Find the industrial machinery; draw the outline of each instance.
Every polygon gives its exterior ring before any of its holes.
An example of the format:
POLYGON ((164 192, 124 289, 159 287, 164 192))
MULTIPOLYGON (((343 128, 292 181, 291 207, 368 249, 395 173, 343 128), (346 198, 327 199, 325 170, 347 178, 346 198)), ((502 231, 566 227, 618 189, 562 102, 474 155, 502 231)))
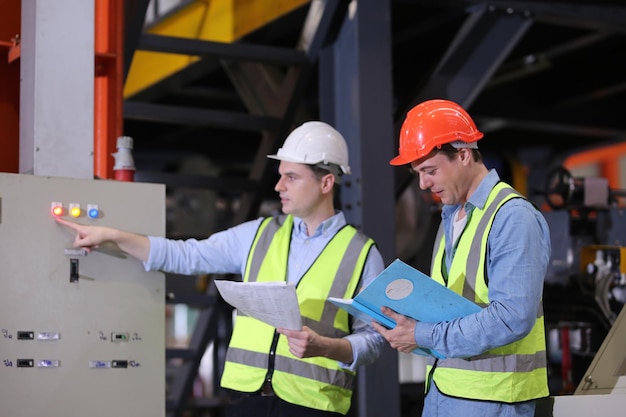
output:
POLYGON ((600 415, 604 417, 623 417, 626 406, 626 309, 622 309, 610 331, 595 356, 584 377, 580 382, 573 395, 564 395, 552 396, 539 402, 535 415, 539 417, 586 417, 590 415, 600 415))
POLYGON ((548 365, 551 397, 538 408, 537 416, 582 416, 602 409, 602 416, 621 416, 626 405, 626 311, 623 307, 626 302, 626 210, 618 203, 623 191, 610 189, 605 178, 575 178, 566 169, 559 167, 550 174, 546 186, 546 200, 551 209, 544 213, 551 229, 552 255, 546 279, 544 303, 548 348, 548 365))
POLYGON ((69 179, 17 174, 0 174, 0 271, 2 290, 0 294, 0 400, 2 415, 15 417, 48 416, 80 417, 129 416, 165 416, 165 278, 161 272, 146 272, 139 261, 126 255, 116 246, 103 245, 90 253, 72 246, 75 233, 55 221, 54 217, 60 217, 80 223, 111 226, 162 237, 165 232, 165 187, 159 184, 144 184, 103 180, 69 179))

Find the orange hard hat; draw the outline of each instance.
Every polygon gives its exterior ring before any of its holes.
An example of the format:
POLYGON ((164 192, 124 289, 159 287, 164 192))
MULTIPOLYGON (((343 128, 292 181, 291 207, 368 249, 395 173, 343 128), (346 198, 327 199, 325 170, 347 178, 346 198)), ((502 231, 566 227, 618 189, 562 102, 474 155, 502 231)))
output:
POLYGON ((391 160, 390 164, 396 166, 408 164, 427 155, 435 148, 447 143, 451 143, 456 147, 470 147, 475 148, 476 142, 483 137, 483 133, 478 130, 474 122, 467 112, 458 104, 448 100, 434 99, 425 101, 415 106, 408 112, 401 129, 399 140, 399 155, 391 160))

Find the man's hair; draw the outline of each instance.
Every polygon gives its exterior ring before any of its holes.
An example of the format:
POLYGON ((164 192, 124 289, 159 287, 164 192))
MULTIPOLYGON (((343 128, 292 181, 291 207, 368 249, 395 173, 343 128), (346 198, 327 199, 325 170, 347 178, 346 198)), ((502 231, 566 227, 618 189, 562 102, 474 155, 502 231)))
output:
POLYGON ((336 175, 330 168, 330 166, 324 166, 320 164, 315 164, 317 165, 309 165, 316 176, 319 179, 330 173, 331 174, 336 175))
MULTIPOLYGON (((441 145, 441 147, 435 147, 431 153, 433 154, 437 153, 441 153, 445 155, 449 160, 452 160, 461 148, 456 148, 447 142, 446 144, 441 145)), ((482 162, 483 160, 482 155, 479 150, 474 148, 475 149, 469 149, 472 151, 472 155, 475 162, 482 162)))
POLYGON ((323 165, 318 164, 316 165, 308 165, 317 179, 320 180, 325 176, 329 174, 334 174, 335 180, 333 190, 333 195, 338 197, 340 186, 339 175, 333 172, 323 165))

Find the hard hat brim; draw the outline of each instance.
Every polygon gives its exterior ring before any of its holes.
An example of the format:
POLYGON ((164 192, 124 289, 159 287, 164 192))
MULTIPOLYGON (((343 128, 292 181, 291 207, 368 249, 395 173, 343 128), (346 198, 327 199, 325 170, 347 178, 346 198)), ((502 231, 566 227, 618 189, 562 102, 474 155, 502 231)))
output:
POLYGON ((267 155, 268 158, 276 160, 289 162, 301 164, 310 165, 314 164, 315 163, 303 162, 303 161, 298 159, 298 158, 287 156, 288 155, 270 154, 272 155, 267 155))
POLYGON ((393 166, 400 166, 408 164, 420 158, 415 157, 409 157, 401 155, 398 155, 389 161, 389 164, 393 166))

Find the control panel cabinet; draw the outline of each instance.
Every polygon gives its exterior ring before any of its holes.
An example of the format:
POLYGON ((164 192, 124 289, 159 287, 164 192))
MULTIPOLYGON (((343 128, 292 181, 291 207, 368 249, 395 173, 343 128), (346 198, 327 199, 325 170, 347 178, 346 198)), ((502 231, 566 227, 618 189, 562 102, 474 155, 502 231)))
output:
POLYGON ((18 174, 0 174, 0 391, 0 415, 14 417, 52 416, 75 417, 143 417, 165 416, 165 276, 160 272, 146 272, 141 262, 122 252, 115 244, 107 243, 90 253, 72 247, 76 232, 54 221, 57 216, 77 223, 115 227, 138 233, 165 236, 165 185, 113 181, 58 178, 18 174))

